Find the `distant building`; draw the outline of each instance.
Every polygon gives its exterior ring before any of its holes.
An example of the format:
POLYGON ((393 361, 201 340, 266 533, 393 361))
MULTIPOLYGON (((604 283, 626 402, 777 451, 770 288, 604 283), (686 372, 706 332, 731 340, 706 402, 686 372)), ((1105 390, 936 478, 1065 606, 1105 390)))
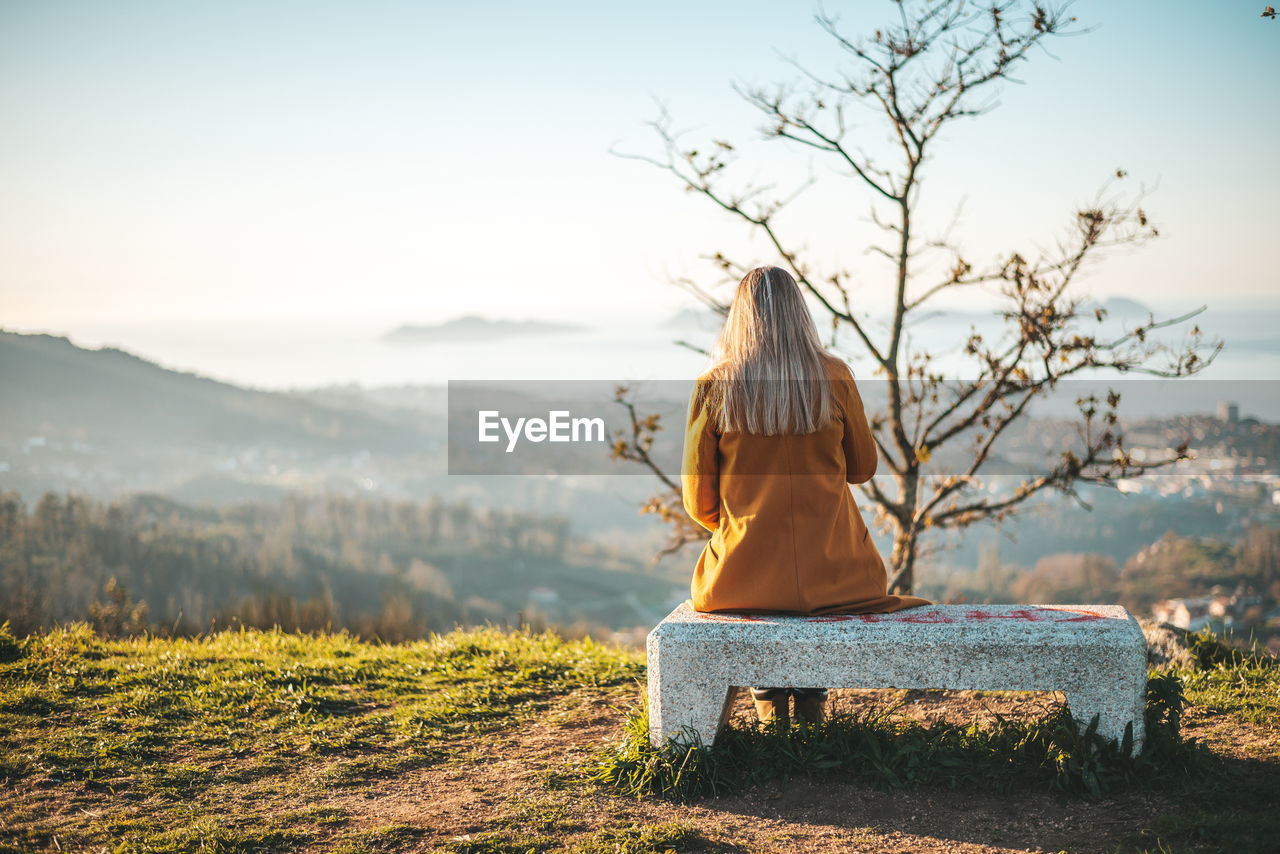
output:
POLYGON ((1163 600, 1152 605, 1153 618, 1157 621, 1190 631, 1198 631, 1209 623, 1212 618, 1210 610, 1213 596, 1195 597, 1163 600))
POLYGON ((1215 586, 1207 596, 1168 599, 1156 603, 1151 607, 1154 620, 1190 631, 1197 631, 1216 619, 1228 627, 1244 615, 1249 608, 1262 606, 1265 598, 1251 587, 1242 584, 1229 594, 1220 586, 1215 586))
POLYGON ((1223 401, 1218 402, 1218 419, 1226 423, 1236 423, 1239 417, 1238 404, 1233 402, 1223 401))
POLYGON ((1231 597, 1223 595, 1215 595, 1211 597, 1209 608, 1209 613, 1212 618, 1221 620, 1225 623, 1233 623, 1232 604, 1231 597))

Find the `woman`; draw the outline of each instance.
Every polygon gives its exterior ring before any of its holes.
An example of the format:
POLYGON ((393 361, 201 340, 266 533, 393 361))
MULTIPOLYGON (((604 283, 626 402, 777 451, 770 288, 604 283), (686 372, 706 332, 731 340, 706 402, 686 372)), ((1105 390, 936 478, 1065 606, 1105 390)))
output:
MULTIPOLYGON (((919 597, 887 595, 887 571, 847 485, 868 481, 877 469, 877 451, 851 371, 844 362, 825 352, 796 282, 786 270, 771 266, 753 269, 740 281, 717 345, 714 366, 698 378, 691 398, 681 472, 684 509, 712 534, 698 560, 691 587, 694 610, 807 614, 888 612, 932 603, 919 597)), ((752 688, 759 719, 789 722, 788 695, 795 695, 797 716, 820 720, 827 690, 752 688)))

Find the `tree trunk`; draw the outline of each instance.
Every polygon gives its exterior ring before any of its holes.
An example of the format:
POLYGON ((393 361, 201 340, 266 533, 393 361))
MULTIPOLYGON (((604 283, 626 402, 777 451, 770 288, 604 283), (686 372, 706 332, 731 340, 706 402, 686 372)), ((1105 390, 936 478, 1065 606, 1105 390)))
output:
POLYGON ((903 528, 899 527, 894 533, 894 543, 890 561, 889 576, 890 580, 888 594, 912 594, 914 581, 913 576, 917 545, 918 532, 913 527, 903 528))
POLYGON ((906 470, 896 478, 900 500, 895 507, 893 516, 894 540, 888 568, 889 581, 888 594, 913 594, 914 579, 913 574, 919 534, 915 516, 919 486, 919 471, 916 465, 909 464, 906 470))

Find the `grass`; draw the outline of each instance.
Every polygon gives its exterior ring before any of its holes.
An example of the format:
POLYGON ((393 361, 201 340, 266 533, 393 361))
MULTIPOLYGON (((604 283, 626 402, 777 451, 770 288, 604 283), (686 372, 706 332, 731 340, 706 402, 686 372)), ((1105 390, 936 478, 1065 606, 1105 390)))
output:
POLYGON ((1245 650, 1225 645, 1206 629, 1189 637, 1189 648, 1198 665, 1182 671, 1188 693, 1199 707, 1212 714, 1227 714, 1238 720, 1258 725, 1273 724, 1280 720, 1280 660, 1255 647, 1245 650))
POLYGON ((989 726, 917 723, 891 709, 837 715, 817 726, 796 725, 787 735, 762 726, 732 726, 710 750, 693 743, 674 753, 650 749, 644 705, 631 707, 618 743, 510 790, 472 832, 441 836, 425 814, 406 824, 404 815, 368 816, 355 806, 374 793, 394 801, 394 787, 434 768, 465 782, 492 749, 489 736, 507 732, 556 705, 556 714, 576 714, 561 701, 584 692, 598 700, 627 696, 644 676, 643 653, 530 631, 467 630, 396 646, 366 643, 341 633, 315 636, 244 630, 185 640, 103 639, 80 623, 19 641, 0 628, 0 853, 78 849, 118 852, 391 851, 430 849, 450 852, 737 851, 700 821, 641 820, 619 804, 641 800, 687 803, 794 776, 845 780, 883 790, 983 789, 1016 798, 1031 788, 1094 800, 1137 789, 1174 797, 1179 808, 1156 814, 1123 851, 1263 850, 1280 837, 1280 756, 1280 666, 1266 654, 1234 652, 1206 633, 1192 639, 1196 667, 1150 673, 1147 710, 1148 749, 1137 758, 1074 727, 1064 709, 989 726), (1271 746, 1243 757, 1184 737, 1186 715, 1230 737, 1261 733, 1271 746))
POLYGON ((1180 738, 1180 723, 1184 702, 1182 683, 1176 675, 1153 673, 1148 680, 1146 717, 1147 743, 1141 755, 1134 757, 1131 742, 1109 742, 1096 735, 1096 721, 1080 732, 1065 706, 1036 720, 1000 720, 992 727, 960 726, 940 720, 927 726, 894 713, 896 706, 862 712, 837 712, 814 726, 800 721, 783 733, 771 724, 728 728, 709 749, 696 738, 672 740, 662 749, 651 747, 647 709, 642 705, 628 716, 624 740, 598 762, 591 778, 620 794, 685 802, 738 792, 771 780, 816 773, 885 789, 938 785, 954 788, 980 786, 1002 793, 1037 785, 1066 794, 1099 798, 1143 781, 1183 776, 1204 764, 1202 754, 1180 738))
POLYGON ((11 793, 0 797, 0 851, 58 847, 59 830, 86 847, 127 839, 118 851, 289 850, 317 842, 377 851, 366 830, 346 832, 340 815, 287 808, 323 792, 360 787, 449 759, 458 745, 525 720, 558 696, 579 688, 630 684, 644 672, 637 654, 586 640, 567 642, 550 633, 504 632, 492 628, 456 632, 409 644, 377 645, 359 641, 344 633, 318 636, 244 630, 185 640, 103 640, 82 623, 27 639, 0 667, 0 781, 11 793), (114 806, 109 813, 67 823, 48 815, 51 803, 96 794, 114 806), (229 825, 224 810, 237 816, 229 825))
POLYGON ((737 849, 707 839, 689 824, 675 822, 652 825, 621 823, 611 824, 567 842, 566 837, 575 829, 554 826, 533 830, 499 830, 460 837, 440 849, 451 854, 530 854, 553 851, 568 854, 587 854, 591 852, 610 852, 614 854, 662 854, 673 851, 729 851, 737 849))

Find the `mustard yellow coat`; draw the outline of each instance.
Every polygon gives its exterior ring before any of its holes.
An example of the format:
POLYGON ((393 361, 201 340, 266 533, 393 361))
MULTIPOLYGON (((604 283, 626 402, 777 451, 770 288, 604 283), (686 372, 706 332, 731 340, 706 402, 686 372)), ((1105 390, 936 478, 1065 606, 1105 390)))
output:
POLYGON ((887 570, 847 485, 868 481, 877 469, 877 452, 852 373, 845 364, 832 359, 829 375, 835 417, 816 433, 766 436, 731 431, 719 434, 707 408, 706 394, 710 381, 699 376, 691 397, 681 473, 684 508, 711 536, 698 559, 691 586, 692 607, 700 611, 785 612, 804 614, 888 612, 931 603, 919 597, 887 595, 887 570))

